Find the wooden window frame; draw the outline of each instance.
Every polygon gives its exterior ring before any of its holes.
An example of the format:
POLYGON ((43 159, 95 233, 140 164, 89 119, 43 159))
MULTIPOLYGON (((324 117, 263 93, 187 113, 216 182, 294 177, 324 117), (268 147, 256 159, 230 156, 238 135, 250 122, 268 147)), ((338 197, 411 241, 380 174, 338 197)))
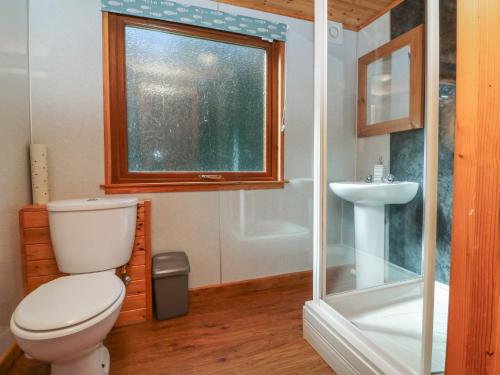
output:
POLYGON ((285 48, 284 43, 279 41, 269 42, 256 37, 168 22, 103 12, 104 117, 105 163, 105 184, 101 185, 107 194, 154 192, 214 190, 263 189, 283 188, 285 182, 283 165, 284 157, 284 133, 282 125, 284 98, 284 68, 285 48), (124 33, 126 26, 133 26, 170 32, 190 36, 254 47, 264 48, 267 52, 266 119, 265 172, 128 172, 128 165, 125 52, 124 33))
POLYGON ((424 25, 420 25, 358 59, 358 110, 357 133, 357 137, 365 137, 424 128, 424 116, 425 80, 424 71, 425 65, 424 60, 425 48, 424 25), (404 118, 389 120, 369 125, 367 125, 366 113, 367 99, 367 77, 368 65, 389 55, 406 46, 410 46, 411 55, 410 58, 410 93, 409 116, 404 118))

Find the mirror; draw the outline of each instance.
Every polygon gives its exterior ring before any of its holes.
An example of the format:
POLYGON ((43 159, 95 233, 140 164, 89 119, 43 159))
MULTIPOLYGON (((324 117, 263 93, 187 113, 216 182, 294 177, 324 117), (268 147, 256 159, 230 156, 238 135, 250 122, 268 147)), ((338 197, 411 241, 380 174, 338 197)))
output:
POLYGON ((409 91, 410 79, 410 47, 406 46, 389 55, 373 62, 367 66, 367 97, 366 110, 367 126, 396 119, 410 117, 409 107, 410 95, 409 91))
POLYGON ((363 137, 423 128, 424 73, 424 27, 421 25, 360 58, 358 62, 358 137, 363 137))

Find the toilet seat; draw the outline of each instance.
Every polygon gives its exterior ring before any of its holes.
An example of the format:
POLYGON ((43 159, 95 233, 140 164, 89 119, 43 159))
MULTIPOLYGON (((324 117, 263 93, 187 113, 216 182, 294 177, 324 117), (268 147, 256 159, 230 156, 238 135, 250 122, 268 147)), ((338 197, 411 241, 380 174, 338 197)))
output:
POLYGON ((20 337, 32 340, 54 338, 60 337, 78 332, 103 320, 112 313, 121 305, 125 296, 125 287, 122 281, 112 272, 100 272, 88 274, 66 276, 54 280, 41 286, 24 298, 15 311, 11 319, 11 330, 20 337))

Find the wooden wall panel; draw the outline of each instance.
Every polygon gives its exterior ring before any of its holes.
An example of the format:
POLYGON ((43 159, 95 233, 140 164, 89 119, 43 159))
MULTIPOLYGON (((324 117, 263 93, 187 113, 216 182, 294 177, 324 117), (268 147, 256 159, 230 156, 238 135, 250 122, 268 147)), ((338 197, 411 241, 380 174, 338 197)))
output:
POLYGON ((132 282, 126 287, 127 289, 127 295, 134 295, 144 293, 146 293, 146 281, 144 280, 137 280, 132 282))
MULTIPOLYGON (((400 4, 403 0, 329 0, 329 19, 343 24, 344 28, 349 30, 358 31, 384 14, 394 7, 400 4)), ((217 2, 229 4, 290 17, 312 21, 314 18, 314 0, 219 0, 217 2)))
POLYGON ((25 249, 26 261, 32 261, 48 259, 54 259, 54 254, 51 247, 50 243, 43 243, 39 244, 30 244, 32 245, 26 244, 25 249))
POLYGON ((500 106, 500 49, 498 43, 500 32, 500 2, 491 0, 458 0, 457 106, 457 125, 456 132, 453 218, 450 303, 446 370, 447 374, 476 374, 487 375, 500 374, 500 106))
POLYGON ((130 325, 145 322, 143 321, 149 320, 148 313, 146 308, 142 308, 136 310, 122 311, 119 316, 115 325, 115 327, 118 327, 130 325))
MULTIPOLYGON (((120 316, 116 326, 132 324, 152 319, 151 255, 151 204, 149 200, 138 203, 136 234, 133 253, 127 268, 127 273, 133 280, 127 287, 126 295, 120 316)), ((64 275, 58 269, 51 243, 47 210, 45 206, 25 206, 19 213, 21 236, 25 295, 41 285, 64 275)))

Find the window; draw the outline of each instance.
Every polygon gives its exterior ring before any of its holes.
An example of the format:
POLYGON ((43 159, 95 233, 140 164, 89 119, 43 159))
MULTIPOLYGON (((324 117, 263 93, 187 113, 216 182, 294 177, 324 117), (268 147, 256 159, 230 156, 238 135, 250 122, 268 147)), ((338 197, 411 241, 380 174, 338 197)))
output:
POLYGON ((283 134, 282 129, 284 42, 265 42, 259 38, 168 22, 104 13, 103 23, 104 49, 106 180, 104 187, 108 193, 127 193, 165 191, 277 188, 283 187, 283 134))

